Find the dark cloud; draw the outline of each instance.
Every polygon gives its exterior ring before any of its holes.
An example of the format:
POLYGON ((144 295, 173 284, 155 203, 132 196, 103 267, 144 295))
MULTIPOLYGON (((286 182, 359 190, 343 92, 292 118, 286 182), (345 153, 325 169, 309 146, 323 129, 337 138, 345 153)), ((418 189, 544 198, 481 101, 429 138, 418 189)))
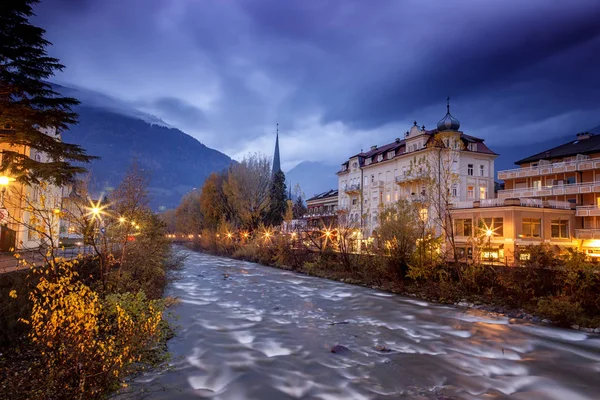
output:
POLYGON ((282 1, 278 0, 180 1, 157 0, 91 1, 46 0, 38 7, 38 20, 55 46, 52 51, 68 67, 58 80, 103 92, 150 109, 166 121, 235 156, 254 149, 270 152, 274 124, 280 122, 283 132, 282 146, 289 144, 288 155, 295 160, 332 157, 323 150, 300 145, 302 140, 315 144, 322 136, 339 143, 334 157, 344 158, 349 151, 398 136, 415 119, 431 127, 443 114, 445 97, 451 95, 453 110, 466 132, 500 144, 519 138, 527 143, 571 133, 600 123, 600 75, 596 71, 600 61, 600 3, 596 0, 508 0, 500 2, 465 0, 426 2, 418 0, 365 2, 361 0, 282 1))

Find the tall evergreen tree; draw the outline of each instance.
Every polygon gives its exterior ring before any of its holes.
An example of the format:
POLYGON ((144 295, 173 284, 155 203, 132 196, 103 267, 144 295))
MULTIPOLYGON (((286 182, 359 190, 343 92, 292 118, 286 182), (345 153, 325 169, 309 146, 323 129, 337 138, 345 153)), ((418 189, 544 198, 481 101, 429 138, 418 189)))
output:
POLYGON ((26 184, 44 181, 61 184, 73 181, 75 174, 86 171, 83 167, 72 165, 71 162, 89 162, 93 157, 88 156, 80 146, 65 143, 50 135, 43 133, 40 129, 53 128, 59 133, 75 123, 77 115, 71 109, 79 103, 76 99, 63 97, 52 89, 51 85, 45 81, 64 68, 58 59, 47 56, 46 48, 50 43, 44 39, 44 30, 29 23, 29 18, 34 15, 32 7, 39 0, 1 0, 0 5, 0 144, 9 144, 9 149, 2 152, 1 174, 10 174, 19 181, 26 184), (35 152, 45 153, 50 159, 45 162, 21 153, 23 148, 28 148, 35 152))
POLYGON ((303 217, 307 212, 307 207, 306 207, 302 198, 300 194, 298 197, 297 195, 295 202, 294 201, 292 212, 293 210, 293 215, 294 219, 299 219, 303 217))
POLYGON ((287 202, 285 178, 285 174, 280 170, 274 173, 271 184, 269 196, 270 200, 269 207, 267 214, 266 221, 267 225, 280 225, 283 221, 284 215, 286 210, 287 202))

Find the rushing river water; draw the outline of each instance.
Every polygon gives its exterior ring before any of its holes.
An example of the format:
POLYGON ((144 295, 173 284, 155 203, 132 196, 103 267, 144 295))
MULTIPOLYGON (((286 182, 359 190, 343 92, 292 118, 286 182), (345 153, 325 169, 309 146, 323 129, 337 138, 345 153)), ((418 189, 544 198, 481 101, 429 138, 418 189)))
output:
POLYGON ((600 399, 600 336, 488 316, 482 313, 468 311, 318 278, 300 275, 255 264, 181 250, 189 254, 179 280, 169 285, 168 294, 180 298, 181 303, 171 310, 178 315, 178 336, 170 341, 169 348, 173 355, 171 370, 139 377, 131 388, 144 390, 143 399, 324 399, 558 399, 563 400, 600 399), (330 352, 331 346, 340 344, 350 350, 340 354, 330 352), (379 345, 391 351, 377 351, 379 345))

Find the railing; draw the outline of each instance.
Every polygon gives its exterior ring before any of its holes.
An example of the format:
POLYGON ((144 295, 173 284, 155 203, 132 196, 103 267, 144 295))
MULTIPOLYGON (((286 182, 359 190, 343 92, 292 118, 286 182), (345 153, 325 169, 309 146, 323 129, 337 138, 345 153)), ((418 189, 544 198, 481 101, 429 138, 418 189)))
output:
POLYGON ((421 173, 408 173, 401 175, 395 177, 395 182, 398 183, 402 183, 417 180, 422 180, 427 178, 428 174, 424 172, 419 172, 421 173))
POLYGON ((352 185, 348 185, 344 186, 343 190, 347 192, 355 191, 359 191, 360 189, 360 184, 350 184, 352 185))
POLYGON ((575 229, 575 237, 578 239, 600 239, 600 229, 587 229, 583 228, 585 229, 575 229))
POLYGON ((598 205, 587 205, 585 206, 577 206, 576 209, 576 216, 581 217, 596 216, 600 216, 600 206, 598 205))
POLYGON ((581 169, 587 169, 598 168, 600 165, 600 159, 596 160, 589 158, 578 160, 545 164, 536 166, 498 171, 498 178, 503 180, 507 178, 512 178, 530 176, 543 175, 571 171, 575 171, 581 169))
POLYGON ((303 215, 303 218, 319 217, 323 217, 334 216, 337 214, 335 211, 323 211, 325 212, 313 213, 308 213, 303 215))
POLYGON ((462 209, 473 208, 473 201, 457 201, 451 203, 451 207, 455 209, 462 209))
POLYGON ((384 181, 379 180, 377 181, 372 182, 372 187, 375 188, 384 187, 385 183, 384 181))
POLYGON ((480 207, 493 207, 504 206, 504 199, 494 198, 490 199, 481 199, 480 202, 480 207))
POLYGON ((518 200, 520 200, 520 204, 521 206, 530 207, 543 207, 543 200, 539 199, 524 199, 522 198, 518 200))
POLYGON ((571 184, 555 185, 523 188, 507 189, 498 191, 498 197, 504 198, 511 197, 551 196, 569 194, 587 193, 600 192, 600 181, 595 181, 593 182, 587 182, 571 184))
POLYGON ((573 203, 566 201, 565 201, 548 200, 547 204, 549 208, 562 209, 572 209, 573 203))

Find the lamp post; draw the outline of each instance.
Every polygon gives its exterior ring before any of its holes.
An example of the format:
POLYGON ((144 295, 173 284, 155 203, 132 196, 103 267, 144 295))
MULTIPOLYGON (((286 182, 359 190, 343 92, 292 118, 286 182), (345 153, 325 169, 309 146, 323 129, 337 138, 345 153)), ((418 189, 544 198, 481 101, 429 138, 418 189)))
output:
POLYGON ((488 243, 488 261, 490 264, 491 266, 491 238, 493 234, 493 232, 491 229, 487 229, 485 233, 486 237, 487 235, 488 243))

